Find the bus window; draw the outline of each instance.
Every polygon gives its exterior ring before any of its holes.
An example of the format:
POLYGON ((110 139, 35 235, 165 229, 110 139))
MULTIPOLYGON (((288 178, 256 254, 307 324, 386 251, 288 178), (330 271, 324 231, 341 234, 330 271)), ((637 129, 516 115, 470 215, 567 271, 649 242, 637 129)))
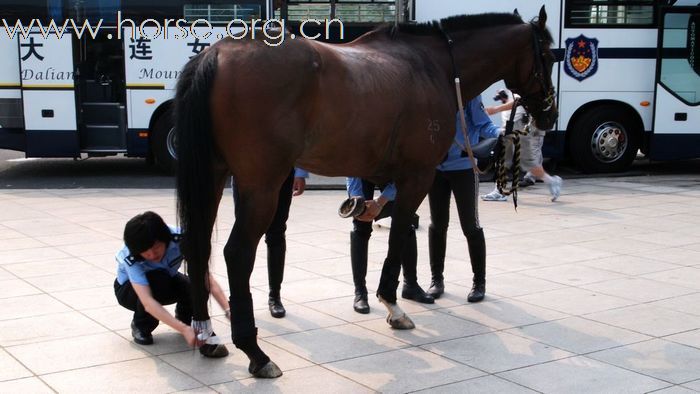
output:
POLYGON ((618 28, 623 27, 627 28, 632 27, 651 27, 656 26, 656 6, 659 0, 573 0, 567 2, 565 19, 566 27, 572 28, 577 27, 618 28))
POLYGON ((396 13, 395 0, 330 0, 326 1, 310 0, 287 1, 288 20, 300 21, 308 19, 315 19, 320 20, 337 18, 341 20, 345 23, 373 23, 394 21, 396 13))
POLYGON ((3 1, 2 8, 2 14, 4 19, 10 24, 14 24, 14 20, 20 20, 26 24, 32 19, 37 19, 45 21, 51 18, 56 18, 57 22, 63 19, 63 10, 61 4, 61 0, 11 0, 7 1, 3 1))
POLYGON ((185 4, 183 12, 184 19, 192 22, 198 19, 204 19, 213 24, 226 24, 235 19, 240 19, 246 21, 250 21, 254 19, 261 19, 264 14, 264 4, 261 2, 244 2, 245 3, 195 4, 185 4))
MULTIPOLYGON (((693 55, 694 48, 688 46, 691 36, 691 29, 694 25, 690 14, 684 13, 667 13, 664 20, 663 43, 660 76, 660 83, 676 96, 688 105, 695 105, 700 103, 700 76, 693 66, 697 67, 693 55)), ((697 48, 697 42, 693 46, 697 48)))

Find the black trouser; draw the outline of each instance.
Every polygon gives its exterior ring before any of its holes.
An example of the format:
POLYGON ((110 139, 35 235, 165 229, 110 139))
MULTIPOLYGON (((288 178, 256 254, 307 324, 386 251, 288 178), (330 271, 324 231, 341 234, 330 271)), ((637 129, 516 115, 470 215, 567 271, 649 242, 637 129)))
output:
MULTIPOLYGON (((267 245, 267 262, 268 272, 269 294, 272 297, 279 297, 284 274, 284 267, 286 255, 286 239, 285 235, 287 227, 286 223, 288 219, 292 198, 294 178, 294 169, 293 169, 282 185, 279 194, 277 207, 272 221, 268 229, 265 234, 265 241, 267 245)), ((235 205, 239 197, 238 190, 234 180, 232 183, 234 203, 235 205)))
POLYGON ((429 229, 429 251, 431 270, 433 280, 443 280, 444 265, 451 194, 454 194, 462 231, 467 240, 474 282, 480 284, 485 283, 486 248, 483 230, 479 225, 478 210, 478 178, 471 169, 466 170, 448 171, 437 171, 434 181, 429 193, 429 202, 431 218, 431 223, 429 229))
MULTIPOLYGON (((178 272, 175 276, 170 276, 165 270, 154 270, 146 273, 146 275, 153 298, 162 305, 166 305, 177 303, 175 311, 175 317, 184 323, 190 325, 192 317, 192 309, 190 287, 190 282, 188 277, 178 272)), ((114 286, 115 294, 119 304, 129 310, 134 311, 133 320, 135 326, 145 333, 151 333, 158 325, 160 321, 148 313, 145 309, 134 290, 130 281, 120 285, 115 278, 114 286)))
MULTIPOLYGON (((355 289, 355 293, 367 294, 366 283, 366 277, 368 262, 368 245, 371 234, 373 230, 371 222, 366 222, 353 219, 353 230, 350 234, 351 238, 351 264, 355 289)), ((410 233, 401 255, 401 262, 403 270, 404 282, 410 285, 417 285, 417 248, 415 228, 411 227, 410 233)), ((374 194, 375 184, 362 179, 362 189, 363 197, 367 200, 373 199, 374 194)), ((384 209, 392 209, 394 202, 388 202, 384 209)))

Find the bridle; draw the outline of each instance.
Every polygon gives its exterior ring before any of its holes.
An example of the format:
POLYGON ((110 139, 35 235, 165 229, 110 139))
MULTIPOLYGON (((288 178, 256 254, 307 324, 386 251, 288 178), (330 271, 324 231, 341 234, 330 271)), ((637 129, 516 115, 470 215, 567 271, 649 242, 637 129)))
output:
MULTIPOLYGON (((544 58, 547 55, 543 49, 544 44, 544 40, 538 32, 539 28, 531 23, 533 43, 533 48, 536 55, 533 64, 533 69, 531 73, 535 81, 540 84, 541 91, 543 95, 543 101, 545 105, 540 112, 547 112, 551 111, 554 104, 554 89, 551 80, 551 74, 544 64, 544 58)), ((528 107, 528 98, 533 96, 529 95, 518 94, 523 98, 521 103, 528 113, 532 113, 528 107)))

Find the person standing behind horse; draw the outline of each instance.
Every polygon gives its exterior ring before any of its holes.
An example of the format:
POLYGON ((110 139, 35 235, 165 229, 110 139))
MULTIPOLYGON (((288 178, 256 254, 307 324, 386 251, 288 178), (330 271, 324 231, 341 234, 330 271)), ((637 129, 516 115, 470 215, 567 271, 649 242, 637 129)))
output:
MULTIPOLYGON (((353 307, 357 313, 366 314, 370 312, 366 284, 366 278, 368 263, 368 246, 372 231, 372 222, 384 209, 391 210, 396 193, 395 185, 391 183, 382 188, 380 196, 373 200, 375 184, 360 178, 350 177, 345 180, 349 197, 363 197, 365 201, 365 210, 362 215, 353 218, 353 229, 350 234, 351 254, 351 265, 355 290, 355 296, 353 307)), ((433 297, 427 294, 419 285, 417 281, 417 247, 415 226, 411 226, 410 234, 401 256, 401 262, 403 270, 404 283, 402 290, 402 298, 409 299, 422 303, 434 303, 433 297)))
MULTIPOLYGON (((286 311, 281 301, 281 284, 283 280, 286 255, 286 231, 292 197, 303 194, 308 176, 308 172, 299 168, 291 170, 280 189, 277 206, 273 220, 265 234, 265 241, 267 245, 267 261, 269 292, 268 307, 272 317, 281 318, 286 315, 286 311)), ((238 217, 238 203, 239 196, 235 181, 232 177, 232 184, 235 213, 238 217)))
MULTIPOLYGON (((520 167, 527 172, 518 186, 525 187, 533 185, 538 178, 548 185, 552 202, 556 201, 560 195, 563 181, 560 176, 551 176, 544 170, 542 150, 544 142, 545 131, 537 128, 533 122, 529 121, 524 109, 520 106, 516 108, 516 119, 513 130, 524 131, 528 133, 520 137, 521 145, 521 158, 520 167)), ((501 112, 504 127, 515 102, 511 92, 509 98, 506 102, 500 105, 486 108, 486 112, 490 115, 501 112)), ((501 194, 496 187, 493 191, 480 197, 485 201, 507 201, 507 196, 501 194)), ((507 165, 505 166, 510 166, 512 162, 513 152, 513 144, 509 138, 505 144, 507 165)))
MULTIPOLYGON (((179 332, 190 346, 194 346, 199 341, 192 326, 191 287, 189 278, 178 271, 184 259, 179 246, 180 235, 177 228, 167 226, 159 215, 151 211, 147 211, 132 218, 126 223, 123 236, 125 245, 115 256, 117 264, 117 277, 114 282, 115 297, 120 305, 134 312, 131 327, 134 342, 141 345, 153 345, 152 331, 162 322, 179 332), (176 303, 175 317, 162 306, 176 303)), ((206 357, 223 357, 228 355, 228 351, 211 330, 199 352, 206 357)), ((229 309, 226 297, 213 275, 209 274, 208 285, 210 292, 229 317, 229 309)))
MULTIPOLYGON (((462 231, 467 240, 469 254, 473 275, 473 286, 467 297, 468 302, 479 302, 485 297, 485 280, 486 248, 484 232, 479 222, 478 211, 478 195, 479 179, 472 167, 472 163, 462 148, 465 144, 464 132, 458 120, 456 128, 455 142, 451 146, 444 161, 437 167, 434 181, 428 195, 431 218, 429 230, 429 253, 432 281, 428 293, 437 299, 444 293, 444 267, 451 194, 454 195, 462 231)), ((492 123, 489 117, 485 112, 481 97, 478 96, 468 102, 464 109, 466 119, 469 142, 472 146, 478 143, 480 137, 487 138, 497 137, 500 133, 500 129, 492 123)))

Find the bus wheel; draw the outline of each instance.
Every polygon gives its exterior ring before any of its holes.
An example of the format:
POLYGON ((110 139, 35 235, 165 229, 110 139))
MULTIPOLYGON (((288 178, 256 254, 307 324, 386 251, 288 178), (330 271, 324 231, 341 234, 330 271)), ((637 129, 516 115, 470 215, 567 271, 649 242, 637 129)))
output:
POLYGON ((176 139, 173 120, 169 111, 160 116, 157 120, 153 128, 153 133, 151 137, 151 151, 155 160, 156 165, 164 171, 171 173, 175 172, 176 156, 176 139))
POLYGON ((579 168, 586 173, 617 172, 625 170, 630 166, 636 157, 639 146, 639 135, 636 124, 625 110, 612 106, 605 106, 592 109, 581 116, 571 130, 572 134, 569 143, 569 147, 572 158, 579 168))

